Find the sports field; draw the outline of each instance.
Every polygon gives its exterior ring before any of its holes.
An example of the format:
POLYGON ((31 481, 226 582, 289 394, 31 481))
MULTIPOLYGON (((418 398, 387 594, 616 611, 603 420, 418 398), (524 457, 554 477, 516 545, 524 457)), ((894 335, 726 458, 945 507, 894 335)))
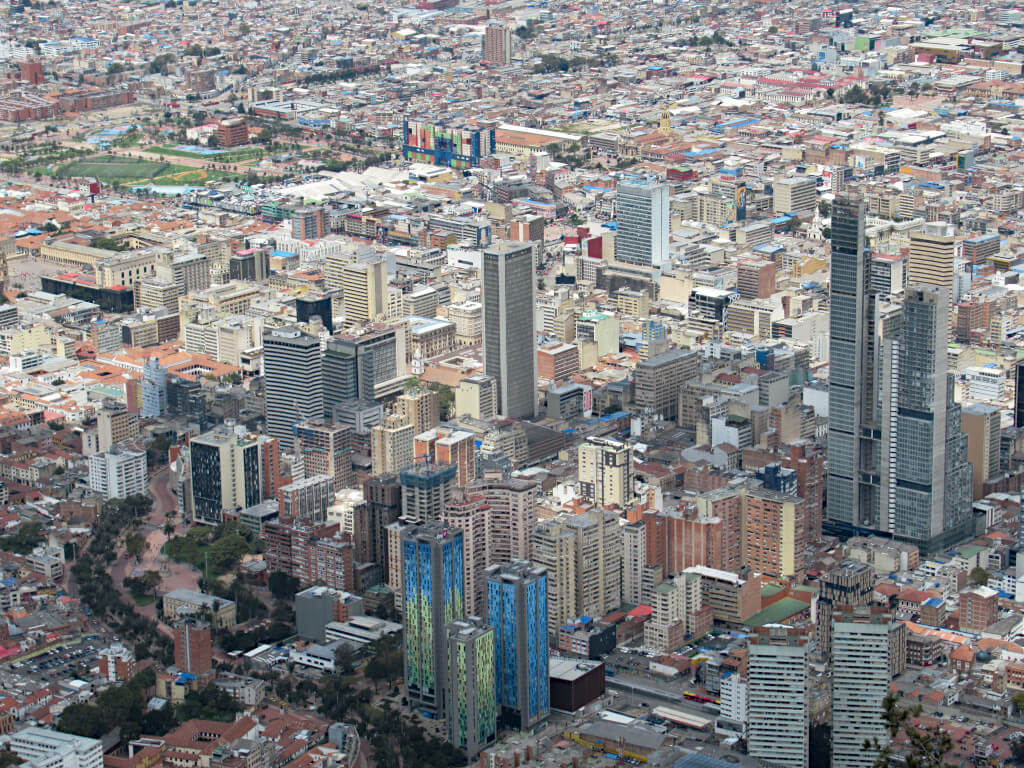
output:
POLYGON ((160 185, 193 184, 232 175, 226 173, 186 167, 165 162, 142 160, 113 156, 101 156, 72 162, 58 168, 54 175, 60 178, 78 177, 95 178, 101 182, 116 185, 137 182, 149 182, 160 185))

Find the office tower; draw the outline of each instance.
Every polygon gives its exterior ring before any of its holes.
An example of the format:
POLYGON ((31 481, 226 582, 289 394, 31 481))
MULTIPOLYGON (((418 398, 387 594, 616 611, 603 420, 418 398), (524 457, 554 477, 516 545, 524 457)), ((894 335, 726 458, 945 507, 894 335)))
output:
POLYGON ((238 117, 222 120, 218 123, 216 133, 220 147, 227 148, 246 144, 249 140, 249 129, 247 121, 244 117, 238 117))
POLYGON ((928 552, 954 544, 969 535, 973 521, 971 513, 971 467, 967 460, 967 437, 961 432, 961 408, 954 400, 954 378, 947 373, 948 303, 940 288, 929 286, 908 286, 903 307, 903 342, 900 349, 897 430, 895 509, 894 532, 898 537, 909 539, 928 552))
POLYGON ((297 634, 302 638, 321 643, 327 642, 327 626, 333 622, 346 622, 355 617, 364 615, 364 599, 344 591, 320 585, 315 585, 296 593, 294 597, 297 634))
POLYGON ((455 416, 467 416, 486 421, 494 419, 497 415, 498 392, 497 381, 494 377, 483 374, 477 374, 460 380, 455 392, 455 416))
POLYGON ((464 752, 468 760, 473 761, 480 752, 495 741, 497 732, 495 690, 495 631, 477 616, 451 622, 447 626, 447 679, 448 683, 446 721, 448 742, 464 752))
POLYGON ((853 560, 844 560, 820 577, 815 626, 817 648, 824 659, 829 660, 832 654, 832 616, 837 606, 861 607, 869 604, 874 587, 874 571, 869 565, 853 560))
POLYGON ((536 338, 534 330, 534 307, 535 287, 532 249, 529 244, 502 242, 485 249, 482 258, 482 302, 484 306, 484 372, 496 380, 498 393, 497 412, 507 418, 530 419, 536 414, 536 338))
POLYGON ((803 558, 806 545, 806 529, 803 499, 763 488, 747 489, 744 500, 745 517, 744 536, 744 563, 751 571, 781 578, 792 578, 803 571, 803 558))
POLYGON ((396 413, 406 419, 407 423, 412 424, 414 436, 438 426, 440 422, 440 401, 438 392, 428 389, 417 389, 398 396, 395 401, 396 413))
POLYGON ((175 623, 173 628, 174 644, 174 663, 179 671, 201 679, 212 675, 212 646, 211 629, 209 623, 196 618, 186 618, 175 623))
POLYGON ((372 427, 370 449, 373 475, 399 472, 412 465, 414 458, 414 428, 400 416, 393 415, 386 417, 383 424, 372 427))
POLYGON ((451 499, 455 486, 456 468, 452 465, 421 462, 401 471, 398 476, 402 487, 402 517, 413 523, 425 523, 439 521, 447 505, 451 499))
POLYGON ((405 382, 405 353, 404 332, 393 327, 374 326, 357 332, 341 334, 327 341, 323 362, 324 379, 331 384, 325 390, 325 412, 329 414, 333 408, 357 400, 371 402, 378 397, 384 397, 395 392, 400 392, 405 382))
POLYGON ((335 488, 339 489, 352 487, 355 477, 352 466, 352 430, 347 426, 318 419, 306 419, 295 424, 293 428, 296 458, 301 461, 303 475, 307 476, 324 474, 333 478, 335 488))
POLYGON ((814 179, 808 178, 786 178, 773 183, 773 209, 775 213, 795 213, 801 215, 809 215, 813 213, 817 204, 816 183, 814 179))
POLYGON ((167 411, 167 383, 168 369, 162 366, 157 358, 151 358, 143 365, 142 376, 142 403, 139 415, 143 418, 159 418, 167 411))
POLYGON ((833 616, 832 709, 832 768, 874 768, 878 753, 872 744, 886 745, 889 737, 883 717, 883 702, 888 691, 890 676, 890 616, 883 608, 839 608, 833 616))
POLYGON ((981 633, 997 621, 999 613, 999 592, 986 586, 977 586, 960 592, 960 629, 967 632, 981 633))
POLYGON ((593 509, 578 515, 565 515, 540 523, 535 530, 533 545, 533 562, 548 569, 548 623, 552 636, 557 636, 558 627, 582 615, 601 616, 619 607, 622 597, 622 532, 617 514, 608 510, 593 509))
POLYGON ((462 531, 444 528, 439 522, 422 526, 408 526, 401 529, 400 536, 405 635, 404 643, 405 663, 405 684, 410 707, 425 709, 441 717, 447 712, 447 649, 446 624, 464 617, 462 531))
POLYGON ((970 404, 962 407, 962 429, 967 438, 967 458, 972 467, 972 499, 984 498, 985 493, 985 483, 1000 475, 1000 437, 1001 409, 996 406, 980 404, 970 404))
POLYGON ((334 502, 335 488, 333 477, 325 474, 313 474, 283 486, 279 490, 279 513, 282 521, 296 521, 313 525, 321 525, 327 522, 327 509, 334 502))
POLYGON ((924 225, 923 231, 909 233, 910 246, 907 264, 907 285, 929 285, 941 288, 948 303, 952 306, 954 287, 954 276, 957 245, 953 225, 945 222, 929 222, 924 225))
POLYGON ((634 378, 635 401, 638 408, 645 412, 649 408, 651 414, 660 416, 669 421, 675 421, 678 416, 680 388, 698 374, 698 358, 695 352, 682 349, 672 349, 661 354, 638 363, 635 369, 634 378))
POLYGON ((822 534, 822 515, 824 504, 823 494, 825 482, 825 454, 818 443, 801 439, 784 446, 785 454, 782 461, 784 467, 796 473, 797 483, 795 495, 803 499, 806 529, 806 539, 808 543, 819 542, 822 534))
POLYGON ((807 768, 809 754, 809 728, 807 686, 808 681, 806 647, 802 637, 790 637, 788 628, 774 629, 770 632, 752 638, 748 647, 748 723, 747 750, 750 757, 759 758, 767 768, 807 768))
POLYGON ((145 451, 132 451, 116 446, 104 453, 96 453, 89 456, 89 470, 88 483, 91 490, 101 495, 105 499, 123 499, 129 496, 147 493, 147 455, 145 451))
POLYGON ((308 295, 297 297, 295 301, 296 321, 301 324, 310 322, 313 317, 319 317, 324 327, 330 332, 333 328, 333 316, 330 296, 308 295))
POLYGON ((324 408, 322 368, 319 339, 303 333, 295 327, 285 327, 265 331, 263 337, 266 422, 266 433, 278 439, 291 451, 293 444, 293 425, 299 420, 323 417, 324 408))
POLYGON ((827 499, 829 519, 838 523, 880 530, 889 527, 883 516, 888 501, 881 499, 881 475, 883 460, 878 423, 880 408, 877 401, 879 388, 878 353, 876 342, 876 295, 870 287, 870 255, 865 238, 865 202, 858 199, 839 196, 832 205, 829 408, 827 499))
POLYGON ((775 292, 776 266, 774 262, 765 260, 743 260, 737 266, 737 291, 743 299, 770 298, 775 292))
POLYGON ((387 543, 386 528, 401 516, 401 486, 395 475, 381 475, 368 478, 362 484, 364 502, 353 509, 353 526, 354 556, 358 562, 370 562, 379 564, 385 577, 389 570, 389 554, 387 543))
POLYGON ((487 569, 487 614, 490 625, 494 628, 494 662, 496 678, 496 699, 500 709, 499 721, 502 727, 522 731, 532 728, 550 714, 547 627, 547 571, 524 560, 515 559, 505 564, 493 565, 487 569))
POLYGON ((223 512, 245 509, 276 495, 277 478, 272 476, 279 471, 279 458, 278 443, 273 440, 262 440, 255 436, 237 433, 228 427, 222 426, 210 432, 191 439, 189 444, 190 472, 194 522, 216 525, 223 521, 223 512))
POLYGON ((611 438, 590 437, 578 447, 578 476, 580 496, 600 507, 612 507, 625 508, 634 500, 632 451, 629 446, 611 438))
POLYGON ((511 65, 512 43, 512 32, 510 28, 503 24, 492 23, 487 25, 483 42, 483 61, 491 66, 501 67, 511 65))
POLYGON ((342 284, 346 326, 361 326, 385 316, 387 311, 386 292, 388 280, 386 262, 382 259, 367 263, 353 263, 344 265, 342 272, 342 284))
POLYGON ((617 227, 615 241, 615 258, 617 262, 644 267, 659 267, 669 259, 669 190, 666 184, 638 181, 618 184, 616 191, 616 215, 617 227))
POLYGON ((640 604, 643 600, 643 572, 646 565, 646 525, 641 519, 627 524, 623 525, 622 594, 623 602, 634 605, 640 604))

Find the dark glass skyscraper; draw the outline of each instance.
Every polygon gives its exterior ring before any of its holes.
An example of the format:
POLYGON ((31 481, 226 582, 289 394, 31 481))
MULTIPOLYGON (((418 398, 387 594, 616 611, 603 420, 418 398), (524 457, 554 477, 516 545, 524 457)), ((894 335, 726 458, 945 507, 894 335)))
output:
POLYGON ((536 406, 536 337, 534 327, 535 293, 533 252, 531 243, 500 242, 484 250, 482 264, 483 339, 484 371, 498 382, 498 413, 505 417, 525 419, 534 418, 536 406))

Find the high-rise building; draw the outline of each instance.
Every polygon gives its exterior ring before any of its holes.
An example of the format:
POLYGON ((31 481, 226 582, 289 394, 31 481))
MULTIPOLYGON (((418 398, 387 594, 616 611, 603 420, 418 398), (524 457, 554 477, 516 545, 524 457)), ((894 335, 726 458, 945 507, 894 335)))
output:
POLYGON ((693 351, 681 349, 671 349, 665 352, 638 363, 635 369, 634 378, 635 400, 637 407, 642 410, 650 409, 651 413, 670 421, 675 421, 678 416, 680 388, 698 374, 698 355, 693 351))
POLYGON ((296 298, 295 303, 296 321, 300 324, 309 323, 313 317, 319 317, 324 327, 330 332, 333 328, 333 317, 331 296, 318 295, 305 295, 296 298))
POLYGON ((446 625, 464 617, 463 560, 462 532, 434 523, 422 526, 408 526, 402 529, 400 537, 404 599, 405 636, 403 649, 405 656, 405 684, 410 706, 431 711, 436 716, 444 716, 447 711, 448 665, 446 625))
POLYGON ((770 632, 752 638, 748 648, 748 755, 762 760, 761 764, 767 768, 807 768, 809 756, 808 678, 806 646, 803 638, 789 635, 789 628, 774 629, 770 632))
POLYGON ((363 563, 375 563, 381 567, 382 573, 386 576, 389 571, 389 552, 387 544, 386 528, 401 516, 401 486, 395 475, 381 475, 368 478, 362 484, 364 502, 353 509, 353 528, 354 556, 357 561, 363 563))
POLYGON ((147 493, 147 455, 145 451, 133 451, 114 446, 109 452, 92 454, 89 458, 89 488, 107 499, 123 499, 129 496, 147 493))
POLYGON ((190 469, 194 522, 215 525, 223 521, 223 512, 233 512, 248 508, 276 495, 277 478, 269 477, 279 465, 278 444, 273 440, 261 440, 255 436, 236 432, 225 425, 192 439, 189 445, 190 469))
POLYGON ((447 505, 452 498, 455 485, 456 468, 452 465, 421 462, 400 471, 399 477, 402 488, 402 517, 413 523, 426 523, 439 521, 447 505))
POLYGON ((486 610, 485 573, 488 566, 492 564, 488 543, 489 526, 488 509, 482 495, 455 490, 445 506, 440 519, 445 526, 463 531, 463 561, 465 608, 467 615, 483 616, 486 610))
POLYGON ((414 460, 414 428, 402 416, 392 415, 385 418, 384 423, 371 428, 370 449, 373 475, 397 473, 411 466, 414 460))
POLYGON ((832 691, 832 768, 873 768, 879 753, 873 744, 887 744, 888 734, 883 716, 883 702, 889 689, 890 673, 890 615, 882 608, 873 609, 868 607, 836 609, 832 619, 833 655, 831 679, 832 691))
POLYGON ((999 592, 986 586, 977 586, 972 588, 964 590, 960 593, 960 629, 967 632, 980 633, 996 622, 998 615, 999 592))
POLYGON ((534 330, 534 306, 535 286, 532 247, 528 244, 501 242, 484 249, 482 268, 482 301, 484 308, 484 372, 496 380, 498 393, 497 413, 509 418, 531 419, 535 415, 537 395, 536 368, 536 336, 534 330))
POLYGON ((526 480, 486 477, 467 486, 467 491, 482 495, 487 508, 488 532, 487 540, 489 564, 509 562, 516 559, 530 560, 532 535, 537 522, 537 484, 526 480))
POLYGON ((929 222, 924 225, 923 231, 909 233, 910 246, 907 264, 907 284, 912 285, 931 285, 942 289, 948 303, 952 306, 954 286, 954 277, 957 246, 953 225, 945 222, 929 222))
POLYGON ((979 499, 985 496, 984 483, 1000 475, 1000 447, 1001 409, 997 406, 981 404, 968 404, 962 408, 962 429, 967 437, 967 457, 972 467, 972 499, 979 499))
POLYGON ((887 501, 881 498, 882 450, 878 420, 881 409, 878 400, 880 374, 876 341, 876 295, 871 286, 870 252, 865 239, 865 202, 859 199, 839 196, 832 205, 829 408, 827 499, 829 520, 842 524, 881 530, 889 528, 885 513, 887 501))
POLYGON ((326 219, 324 207, 305 206, 295 209, 292 213, 291 221, 292 225, 292 235, 295 239, 307 241, 322 238, 326 233, 326 219))
POLYGON ((803 571, 803 556, 806 545, 806 530, 803 499, 763 488, 747 489, 744 500, 745 519, 744 532, 745 539, 744 562, 751 571, 781 578, 791 578, 803 571))
POLYGON ((352 466, 352 430, 347 426, 333 423, 320 419, 306 419, 293 425, 295 451, 296 455, 301 461, 304 475, 308 476, 322 474, 332 477, 336 489, 352 487, 355 477, 352 466))
POLYGON ((460 380, 455 392, 455 416, 468 416, 486 421, 494 419, 497 415, 498 392, 497 381, 494 377, 483 374, 477 374, 460 380))
POLYGON ((774 262, 766 260, 743 260, 737 266, 737 290, 740 296, 745 299, 768 298, 775 292, 776 266, 774 262))
POLYGON ((617 514, 609 510, 592 509, 577 515, 564 515, 541 523, 535 530, 533 562, 548 569, 548 624, 553 636, 557 636, 558 627, 582 615, 602 616, 618 607, 622 599, 622 532, 617 514))
POLYGON ((143 365, 142 386, 142 403, 139 414, 142 418, 158 418, 164 414, 167 409, 167 383, 168 369, 162 366, 157 358, 151 358, 143 365))
POLYGON ((323 362, 324 379, 331 384, 325 390, 325 411, 329 416, 333 408, 354 401, 368 401, 401 391, 405 378, 405 355, 404 332, 393 327, 376 325, 358 331, 339 335, 327 341, 323 362))
POLYGON ((495 690, 495 630, 478 617, 468 617, 447 624, 447 678, 448 682, 446 720, 448 741, 473 761, 480 752, 495 741, 497 732, 495 690))
POLYGON ((578 476, 581 497, 601 507, 616 507, 621 509, 626 507, 634 500, 632 451, 629 446, 611 438, 590 437, 578 447, 578 476))
POLYGON ((375 261, 346 264, 342 271, 342 284, 345 312, 345 326, 361 326, 385 316, 387 311, 387 266, 383 258, 375 261))
POLYGON ((295 327, 285 327, 265 331, 263 336, 266 424, 266 432, 291 449, 294 442, 293 425, 302 419, 321 418, 324 413, 323 378, 319 341, 316 337, 305 334, 295 327))
POLYGON ((453 465, 456 469, 455 485, 462 488, 474 480, 476 475, 474 434, 463 430, 453 430, 443 427, 425 431, 414 436, 414 457, 416 461, 427 461, 432 463, 453 465))
POLYGON ((616 214, 617 226, 615 242, 615 260, 626 264, 645 267, 659 267, 669 259, 669 190, 667 185, 659 183, 630 182, 619 184, 616 189, 616 214))
POLYGON ((312 474, 281 487, 278 492, 279 512, 281 521, 295 521, 315 525, 324 524, 327 520, 327 509, 334 502, 335 488, 333 477, 325 474, 312 474))
POLYGON ((483 61, 492 66, 501 67, 511 65, 512 43, 512 31, 507 25, 496 23, 489 23, 485 29, 485 34, 483 42, 483 61))
POLYGON ((815 641, 819 651, 826 660, 832 656, 832 616, 837 606, 860 607, 870 604, 875 582, 873 569, 867 564, 854 560, 844 560, 820 577, 815 629, 816 633, 815 641))
POLYGON ((809 177, 804 178, 786 178, 773 183, 773 209, 775 213, 794 213, 805 215, 812 214, 816 206, 817 197, 815 180, 809 177))
POLYGON ((438 426, 440 422, 440 400, 438 392, 428 389, 418 389, 398 395, 395 402, 396 413, 405 418, 407 422, 413 426, 414 436, 438 426))
POLYGON ((494 629, 494 660, 496 679, 496 699, 500 709, 501 726, 523 731, 531 728, 548 716, 550 707, 548 675, 547 608, 547 571, 518 558, 506 564, 493 565, 487 569, 487 614, 489 622, 494 629))
POLYGON ((212 637, 209 623, 196 618, 185 618, 175 623, 173 628, 174 640, 174 662, 179 671, 191 675, 202 680, 212 676, 212 637))
POLYGON ((97 425, 98 447, 100 451, 108 451, 114 446, 139 436, 140 432, 139 414, 129 411, 122 403, 107 403, 97 412, 97 425))
POLYGON ((623 602, 635 605, 643 603, 643 572, 646 565, 646 527, 642 519, 623 525, 623 555, 622 596, 623 602))
POLYGON ((226 148, 243 145, 249 142, 249 133, 247 120, 243 117, 237 117, 219 121, 217 128, 216 135, 218 140, 219 146, 226 148))
POLYGON ((1016 363, 1014 367, 1015 397, 1014 395, 1014 426, 1020 428, 1024 428, 1024 359, 1016 363))
POLYGON ((402 146, 403 157, 407 160, 434 164, 445 167, 458 168, 478 167, 482 158, 494 153, 496 144, 495 139, 495 129, 492 125, 479 128, 460 128, 407 120, 403 121, 402 146))
POLYGON ((903 310, 903 342, 900 348, 898 402, 894 534, 914 542, 927 552, 947 547, 969 536, 972 524, 971 505, 971 467, 967 460, 967 436, 962 433, 960 406, 954 401, 954 379, 948 374, 947 359, 948 319, 949 305, 940 287, 913 285, 906 289, 903 310))

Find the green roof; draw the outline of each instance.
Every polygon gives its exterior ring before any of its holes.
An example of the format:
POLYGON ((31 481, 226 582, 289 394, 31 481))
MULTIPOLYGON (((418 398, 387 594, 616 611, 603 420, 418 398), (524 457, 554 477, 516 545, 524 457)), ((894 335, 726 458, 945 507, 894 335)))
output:
POLYGON ((985 550, 985 547, 978 545, 970 545, 959 550, 959 556, 966 558, 970 558, 975 556, 985 550))
POLYGON ((774 596, 785 589, 782 585, 772 582, 762 585, 761 594, 762 598, 774 596))
POLYGON ((762 626, 767 624, 780 623, 809 608, 809 603, 790 597, 785 597, 745 620, 744 624, 753 627, 762 626))

